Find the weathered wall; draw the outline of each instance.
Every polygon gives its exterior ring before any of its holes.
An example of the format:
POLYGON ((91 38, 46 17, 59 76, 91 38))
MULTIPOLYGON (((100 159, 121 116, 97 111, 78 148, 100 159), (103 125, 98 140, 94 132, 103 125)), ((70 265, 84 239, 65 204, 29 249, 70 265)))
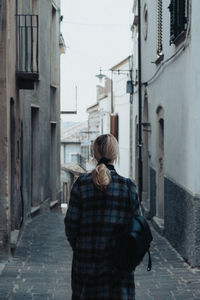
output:
POLYGON ((130 100, 130 96, 126 92, 126 87, 127 75, 126 70, 129 70, 129 58, 122 63, 116 66, 116 70, 119 69, 122 71, 124 70, 126 71, 119 74, 113 70, 113 87, 114 109, 114 113, 118 115, 118 137, 119 149, 120 159, 118 164, 116 164, 116 169, 119 174, 126 177, 129 177, 129 164, 130 162, 128 158, 130 157, 130 100))
POLYGON ((2 1, 0 7, 0 18, 1 22, 0 33, 0 66, 1 64, 0 73, 0 85, 1 83, 0 92, 0 129, 1 127, 0 134, 0 154, 1 152, 0 159, 0 249, 4 249, 9 240, 9 236, 10 232, 8 223, 10 208, 9 181, 9 164, 8 160, 9 150, 8 139, 9 141, 8 133, 9 127, 8 129, 7 110, 8 110, 7 103, 7 94, 6 75, 5 77, 6 71, 6 50, 7 52, 6 41, 7 28, 6 15, 7 9, 6 5, 6 1, 2 1))
POLYGON ((0 254, 5 253, 9 256, 12 231, 21 229, 26 218, 30 215, 32 207, 40 205, 47 200, 60 200, 60 73, 60 55, 59 46, 60 24, 60 1, 54 1, 54 6, 50 0, 38 1, 38 7, 35 7, 36 11, 33 11, 32 5, 32 1, 21 0, 15 1, 7 0, 0 3, 0 111, 0 225, 0 254), (19 90, 17 85, 16 76, 16 14, 23 14, 39 13, 39 80, 35 85, 34 90, 19 90))
MULTIPOLYGON (((60 197, 60 182, 59 178, 60 170, 60 114, 60 88, 59 84, 60 80, 59 69, 60 62, 59 45, 59 33, 60 35, 59 24, 60 13, 59 6, 54 6, 55 15, 54 26, 52 30, 52 5, 50 0, 39 1, 39 82, 35 84, 35 89, 32 91, 23 91, 21 96, 24 104, 23 109, 24 157, 23 155, 23 189, 26 206, 26 213, 29 214, 31 207, 39 205, 46 200, 55 200, 60 197), (54 35, 54 47, 55 53, 51 54, 52 48, 52 32, 54 35), (52 81, 52 70, 55 66, 56 70, 52 81)), ((23 8, 26 10, 27 3, 25 0, 23 8)))
POLYGON ((0 10, 0 82, 0 129, 1 127, 0 136, 0 207, 0 248, 3 248, 8 255, 9 253, 10 232, 20 228, 22 224, 23 214, 23 206, 21 194, 21 113, 21 104, 16 86, 15 74, 16 56, 16 37, 15 20, 16 10, 15 1, 1 1, 0 10))
MULTIPOLYGON (((158 159, 158 128, 157 111, 158 107, 162 107, 164 112, 164 233, 174 247, 178 250, 181 255, 193 265, 200 265, 199 253, 200 245, 199 237, 200 227, 199 217, 200 195, 200 187, 199 183, 200 167, 199 153, 200 153, 199 131, 200 127, 199 116, 199 88, 200 76, 198 52, 200 41, 200 35, 198 23, 198 12, 200 8, 200 1, 192 1, 191 30, 185 50, 164 65, 154 78, 153 80, 148 83, 146 89, 147 93, 151 132, 149 132, 150 174, 150 201, 151 205, 150 210, 151 216, 157 216, 157 197, 156 193, 157 189, 158 159)), ((156 48, 156 2, 143 0, 142 3, 142 12, 146 2, 148 6, 148 36, 146 41, 142 33, 142 82, 148 82, 161 66, 151 63, 157 59, 156 48)), ((168 6, 163 5, 163 47, 164 61, 171 57, 180 48, 184 41, 179 46, 169 45, 170 33, 170 22, 168 6)), ((144 20, 142 14, 142 26, 144 26, 144 20)), ((145 90, 143 89, 143 99, 145 90)))

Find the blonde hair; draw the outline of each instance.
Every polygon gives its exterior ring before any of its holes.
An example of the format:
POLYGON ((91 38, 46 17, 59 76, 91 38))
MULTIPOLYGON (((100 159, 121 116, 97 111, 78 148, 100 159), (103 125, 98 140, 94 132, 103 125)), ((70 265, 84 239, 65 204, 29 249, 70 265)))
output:
POLYGON ((92 176, 94 184, 101 190, 103 190, 109 185, 111 178, 110 173, 108 169, 105 164, 101 162, 101 159, 106 161, 108 162, 112 162, 116 161, 119 155, 119 152, 118 143, 115 137, 111 134, 105 134, 97 137, 95 141, 93 146, 94 156, 98 163, 96 167, 92 172, 92 176))

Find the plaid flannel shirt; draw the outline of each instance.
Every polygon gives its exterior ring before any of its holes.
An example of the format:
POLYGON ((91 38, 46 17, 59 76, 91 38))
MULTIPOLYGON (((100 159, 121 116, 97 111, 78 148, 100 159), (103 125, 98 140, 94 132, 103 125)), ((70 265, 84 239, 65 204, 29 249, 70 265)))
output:
POLYGON ((135 300, 135 295, 134 274, 124 274, 122 279, 119 277, 116 284, 113 283, 114 281, 112 269, 112 261, 111 252, 114 240, 113 237, 125 228, 133 214, 139 215, 139 203, 137 197, 136 189, 134 183, 129 179, 121 176, 116 173, 115 169, 110 170, 111 180, 107 188, 103 191, 99 190, 94 184, 92 178, 91 173, 80 176, 74 184, 71 191, 71 195, 68 210, 64 221, 66 235, 73 249, 72 280, 72 285, 73 299, 96 300, 100 299, 117 300, 135 300), (131 211, 129 197, 133 198, 134 208, 134 212, 131 211))

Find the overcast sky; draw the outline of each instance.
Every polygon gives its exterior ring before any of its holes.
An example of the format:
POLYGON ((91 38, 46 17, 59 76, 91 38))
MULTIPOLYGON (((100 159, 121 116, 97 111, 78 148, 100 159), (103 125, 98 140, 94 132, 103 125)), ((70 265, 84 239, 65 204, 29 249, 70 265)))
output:
MULTIPOLYGON (((99 73, 100 66, 104 70, 108 70, 128 56, 131 52, 131 30, 130 32, 131 20, 132 0, 61 0, 61 14, 64 16, 61 25, 61 30, 64 37, 67 48, 66 53, 61 55, 61 110, 66 110, 68 111, 75 110, 76 97, 75 88, 77 85, 78 115, 67 115, 61 119, 67 121, 81 121, 87 119, 86 108, 96 103, 96 86, 99 82, 95 75, 99 73)), ((104 71, 105 74, 109 75, 109 72, 104 71)))

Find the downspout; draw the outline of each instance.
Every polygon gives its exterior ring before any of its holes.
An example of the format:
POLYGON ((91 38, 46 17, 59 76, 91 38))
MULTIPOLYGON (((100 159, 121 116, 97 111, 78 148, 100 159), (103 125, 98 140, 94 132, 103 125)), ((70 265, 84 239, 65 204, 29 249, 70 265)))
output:
MULTIPOLYGON (((21 204, 21 213, 20 226, 20 230, 23 225, 24 221, 24 206, 23 189, 23 120, 21 120, 20 125, 20 130, 21 134, 20 139, 21 140, 20 147, 21 148, 20 151, 21 151, 20 156, 20 166, 21 170, 20 179, 20 186, 21 204)), ((18 54, 19 56, 17 44, 18 34, 18 21, 17 17, 18 13, 18 0, 16 0, 16 37, 16 60, 19 60, 18 59, 18 54)), ((21 110, 21 101, 18 88, 16 85, 17 95, 17 100, 20 106, 20 112, 21 110)), ((16 65, 18 68, 18 61, 17 61, 16 65)))
MULTIPOLYGON (((129 170, 129 176, 132 180, 133 178, 133 90, 131 94, 130 92, 130 142, 129 149, 130 153, 129 155, 130 159, 129 170)), ((130 66, 129 64, 130 72, 130 80, 133 85, 133 56, 131 56, 130 59, 130 66)))
POLYGON ((143 187, 142 186, 143 181, 143 177, 142 155, 142 125, 141 127, 142 119, 142 82, 141 63, 141 2, 142 1, 138 0, 138 89, 139 87, 138 94, 138 146, 139 156, 138 159, 138 191, 139 201, 142 202, 142 191, 143 187))

